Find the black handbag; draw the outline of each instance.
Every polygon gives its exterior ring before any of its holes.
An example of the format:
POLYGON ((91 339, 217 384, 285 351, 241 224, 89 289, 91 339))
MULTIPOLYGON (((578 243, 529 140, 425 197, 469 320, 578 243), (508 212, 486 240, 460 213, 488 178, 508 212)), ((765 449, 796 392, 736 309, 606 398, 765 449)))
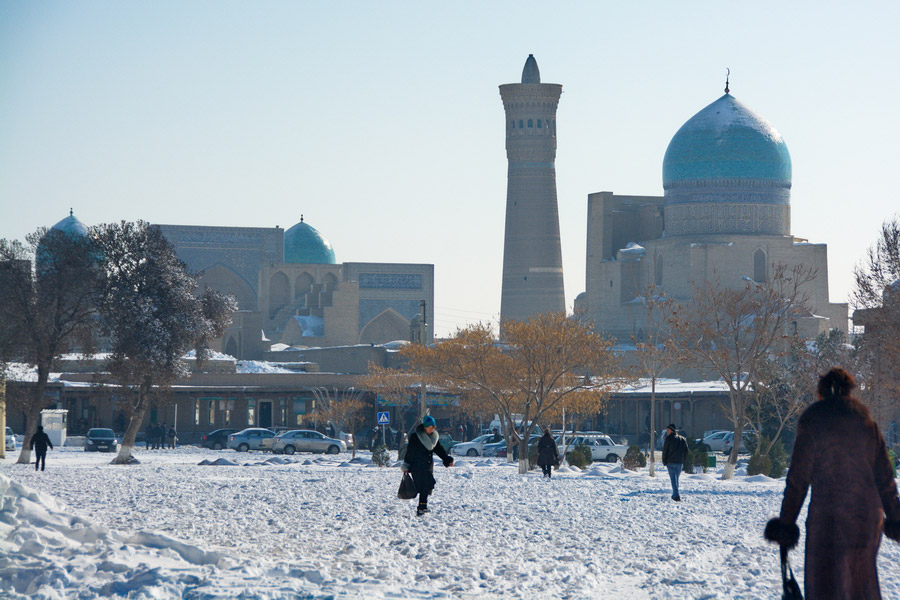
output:
POLYGON ((782 581, 783 585, 783 593, 782 600, 803 600, 803 596, 799 585, 793 574, 788 558, 788 549, 784 546, 780 547, 782 581))
POLYGON ((413 480, 408 472, 404 474, 399 487, 397 495, 399 499, 407 500, 415 498, 418 494, 418 491, 413 480))

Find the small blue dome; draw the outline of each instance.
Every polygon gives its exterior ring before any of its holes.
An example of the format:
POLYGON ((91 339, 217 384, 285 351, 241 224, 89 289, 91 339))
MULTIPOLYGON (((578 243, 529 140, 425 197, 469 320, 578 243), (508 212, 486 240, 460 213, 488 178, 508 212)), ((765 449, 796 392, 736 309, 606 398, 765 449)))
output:
POLYGON ((85 237, 88 235, 89 231, 86 225, 73 215, 73 211, 70 209, 70 215, 57 223, 51 228, 51 231, 60 231, 74 236, 85 237))
POLYGON ((283 254, 285 263, 301 263, 332 264, 336 263, 334 251, 331 245, 325 237, 314 228, 304 222, 301 215, 301 221, 286 231, 284 235, 284 249, 283 254))
POLYGON ((791 184, 791 161, 787 147, 778 131, 767 121, 753 112, 727 93, 696 114, 681 127, 669 143, 663 163, 663 184, 665 188, 674 183, 692 180, 708 180, 742 178, 791 184))

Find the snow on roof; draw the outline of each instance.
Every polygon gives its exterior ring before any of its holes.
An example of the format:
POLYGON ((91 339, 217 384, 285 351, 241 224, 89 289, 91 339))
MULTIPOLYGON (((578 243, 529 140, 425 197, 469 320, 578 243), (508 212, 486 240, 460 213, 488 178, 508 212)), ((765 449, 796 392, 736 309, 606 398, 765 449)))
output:
MULTIPOLYGON (((656 382, 656 393, 723 392, 727 392, 729 388, 727 384, 724 380, 700 381, 692 382, 683 382, 679 379, 659 378, 656 382)), ((651 393, 651 379, 638 379, 638 384, 626 386, 617 391, 618 393, 633 394, 638 394, 651 393)))

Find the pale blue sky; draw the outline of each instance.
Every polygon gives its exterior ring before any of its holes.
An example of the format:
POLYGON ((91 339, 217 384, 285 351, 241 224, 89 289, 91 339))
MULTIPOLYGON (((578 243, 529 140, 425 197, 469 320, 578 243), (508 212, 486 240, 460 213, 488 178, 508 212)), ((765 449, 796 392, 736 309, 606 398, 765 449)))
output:
POLYGON ((64 218, 71 206, 85 224, 142 219, 157 223, 291 227, 302 215, 333 243, 338 261, 434 262, 437 333, 444 334, 465 323, 496 318, 499 308, 506 181, 503 110, 497 85, 518 82, 528 53, 536 55, 543 81, 564 85, 558 115, 557 175, 567 303, 584 289, 586 197, 594 191, 661 195, 661 161, 670 138, 687 119, 722 94, 726 67, 731 67, 731 93, 781 131, 793 158, 792 229, 794 235, 829 244, 831 301, 846 299, 853 265, 862 259, 883 221, 900 211, 897 194, 900 3, 884 1, 859 4, 832 2, 452 2, 10 2, 0 3, 0 237, 15 238, 64 218))

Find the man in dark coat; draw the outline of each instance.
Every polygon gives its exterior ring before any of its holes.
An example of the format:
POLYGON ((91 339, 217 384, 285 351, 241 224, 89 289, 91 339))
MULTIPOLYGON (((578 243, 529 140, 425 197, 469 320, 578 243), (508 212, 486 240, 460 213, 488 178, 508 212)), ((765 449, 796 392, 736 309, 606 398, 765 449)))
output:
POLYGON ((678 480, 683 468, 685 459, 687 452, 687 444, 685 438, 677 433, 677 427, 673 424, 669 424, 666 429, 666 437, 663 445, 662 456, 662 461, 669 473, 673 493, 671 499, 679 503, 681 500, 679 490, 678 480))
POLYGON ((552 472, 552 468, 557 465, 559 461, 557 444, 552 436, 549 428, 545 428, 544 432, 538 443, 538 465, 541 466, 544 477, 551 478, 552 472))
POLYGON ((419 493, 419 500, 417 508, 417 517, 429 511, 427 504, 427 499, 436 484, 433 474, 433 455, 437 454, 442 460, 445 467, 453 466, 454 459, 448 455, 442 444, 439 443, 439 435, 436 430, 436 420, 428 414, 411 434, 409 438, 402 468, 404 473, 408 472, 411 476, 419 493))
POLYGON ((43 427, 39 425, 36 432, 32 437, 30 443, 30 447, 36 454, 35 469, 37 471, 40 464, 40 470, 43 471, 45 467, 46 455, 48 447, 52 450, 53 446, 48 435, 44 432, 43 427))
POLYGON ((881 598, 876 565, 882 530, 891 540, 900 541, 900 501, 884 439, 866 407, 850 395, 856 380, 843 369, 834 368, 821 378, 818 385, 819 400, 806 409, 799 420, 780 516, 767 524, 764 535, 769 540, 791 549, 799 540, 799 529, 795 522, 811 485, 812 495, 808 508, 804 576, 805 598, 812 599, 854 600, 859 599, 876 600, 881 598))

